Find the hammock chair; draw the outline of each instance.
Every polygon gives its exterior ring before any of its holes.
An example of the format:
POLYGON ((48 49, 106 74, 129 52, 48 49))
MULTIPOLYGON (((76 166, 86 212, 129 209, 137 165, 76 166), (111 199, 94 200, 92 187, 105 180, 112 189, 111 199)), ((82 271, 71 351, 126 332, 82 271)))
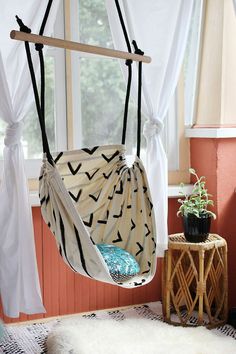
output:
MULTIPOLYGON (((137 149, 137 155, 131 167, 127 165, 125 154, 125 141, 128 106, 132 74, 132 61, 127 59, 128 79, 123 127, 122 144, 99 146, 72 151, 66 151, 51 155, 45 128, 44 89, 45 84, 44 71, 43 44, 35 44, 39 54, 41 73, 41 98, 39 98, 29 45, 25 40, 25 45, 41 130, 44 156, 39 181, 39 193, 42 216, 55 237, 60 254, 72 270, 90 278, 128 288, 144 285, 151 281, 155 273, 156 267, 156 242, 155 223, 152 202, 145 170, 140 157, 141 109, 141 88, 142 62, 139 62, 139 71, 137 149), (132 277, 113 274, 109 270, 106 259, 102 254, 102 248, 105 245, 117 247, 128 252, 124 253, 133 256, 139 265, 139 273, 132 277)), ((39 34, 42 35, 52 1, 49 2, 39 34)), ((118 1, 116 1, 118 12, 127 43, 127 36, 118 1)), ((21 31, 30 33, 30 28, 29 30, 17 16, 17 20, 21 31)), ((135 53, 145 54, 138 49, 134 41, 135 53)), ((128 49, 131 54, 131 48, 128 41, 128 49)))

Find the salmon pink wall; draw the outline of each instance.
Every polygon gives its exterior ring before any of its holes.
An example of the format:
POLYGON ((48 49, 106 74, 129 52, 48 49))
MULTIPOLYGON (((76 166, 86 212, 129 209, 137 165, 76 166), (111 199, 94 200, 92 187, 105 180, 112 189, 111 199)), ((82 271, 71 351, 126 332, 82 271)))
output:
MULTIPOLYGON (((44 305, 47 312, 45 315, 39 315, 29 316, 22 314, 19 319, 10 319, 5 317, 0 306, 0 318, 3 318, 4 322, 15 322, 18 320, 23 321, 45 317, 55 316, 95 310, 100 309, 116 307, 142 303, 159 300, 161 299, 161 259, 158 259, 157 272, 155 277, 152 282, 145 286, 129 290, 89 279, 73 272, 68 268, 62 260, 56 248, 54 237, 42 219, 39 207, 33 209, 33 214, 37 260, 44 305)), ((176 216, 176 212, 178 207, 175 199, 169 199, 169 232, 173 233, 181 230, 180 220, 176 216)))
POLYGON ((236 195, 235 191, 236 185, 236 139, 234 138, 223 139, 193 138, 191 141, 191 167, 195 168, 199 175, 203 175, 206 176, 208 190, 213 196, 215 203, 214 211, 217 213, 217 220, 213 222, 212 231, 218 234, 226 239, 228 246, 228 264, 229 286, 229 307, 236 307, 236 284, 235 280, 236 266, 236 195))

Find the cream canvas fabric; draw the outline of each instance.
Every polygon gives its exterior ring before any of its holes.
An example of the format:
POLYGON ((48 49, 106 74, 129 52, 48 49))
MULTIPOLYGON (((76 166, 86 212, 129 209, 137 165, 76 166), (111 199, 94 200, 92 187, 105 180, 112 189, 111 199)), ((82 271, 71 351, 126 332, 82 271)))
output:
POLYGON ((56 156, 54 167, 44 158, 40 179, 40 195, 42 215, 55 236, 59 251, 65 261, 74 271, 95 279, 129 288, 146 284, 153 278, 156 268, 156 236, 152 202, 146 175, 143 164, 137 156, 132 166, 128 167, 125 157, 125 147, 121 145, 108 145, 106 146, 97 146, 90 149, 62 152, 56 156), (110 275, 105 262, 96 245, 102 243, 115 245, 125 249, 135 257, 140 266, 140 272, 138 276, 124 282, 115 283, 110 275))

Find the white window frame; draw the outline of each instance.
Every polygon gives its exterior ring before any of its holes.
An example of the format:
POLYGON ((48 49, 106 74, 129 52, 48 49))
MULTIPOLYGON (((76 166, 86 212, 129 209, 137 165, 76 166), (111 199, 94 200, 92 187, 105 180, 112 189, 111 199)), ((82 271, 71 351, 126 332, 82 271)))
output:
MULTIPOLYGON (((74 149, 78 149, 82 147, 82 116, 81 109, 80 80, 78 79, 80 76, 80 65, 78 65, 78 61, 80 58, 80 53, 71 50, 71 69, 72 73, 71 77, 72 95, 72 106, 73 128, 73 135, 72 139, 74 149)), ((70 0, 70 30, 71 36, 70 40, 72 41, 79 42, 79 8, 79 4, 78 0, 70 0), (75 29, 76 28, 78 29, 76 32, 75 29)))
MULTIPOLYGON (((55 66, 54 70, 56 75, 54 75, 55 81, 54 98, 55 110, 54 114, 55 116, 55 135, 56 139, 55 144, 57 151, 66 150, 67 148, 67 130, 66 107, 66 80, 65 51, 58 48, 48 47, 44 56, 53 57, 55 66)), ((28 179, 34 179, 39 177, 40 169, 42 163, 42 159, 25 159, 25 169, 26 175, 28 179)), ((54 32, 53 36, 60 38, 64 38, 64 7, 63 0, 60 4, 56 20, 54 27, 54 32)), ((3 160, 0 160, 0 172, 4 171, 3 170, 3 160)), ((34 119, 38 119, 37 115, 34 119)), ((39 132, 40 136, 41 134, 40 130, 39 132)))
POLYGON ((191 43, 190 48, 190 60, 191 64, 188 75, 186 79, 185 88, 185 92, 187 92, 187 95, 185 95, 185 103, 184 107, 185 107, 184 113, 185 121, 185 127, 189 128, 193 126, 195 122, 196 112, 196 108, 198 92, 198 86, 199 82, 198 81, 199 75, 201 51, 202 47, 201 45, 204 25, 206 4, 206 0, 199 0, 194 2, 194 11, 197 5, 199 8, 200 15, 198 27, 196 23, 193 23, 193 30, 191 34, 190 43, 191 43))

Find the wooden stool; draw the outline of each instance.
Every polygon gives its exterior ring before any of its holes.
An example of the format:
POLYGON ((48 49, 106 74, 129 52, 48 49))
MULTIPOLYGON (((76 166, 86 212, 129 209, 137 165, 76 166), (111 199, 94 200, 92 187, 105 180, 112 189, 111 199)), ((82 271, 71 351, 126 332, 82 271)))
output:
POLYGON ((201 243, 191 243, 187 242, 183 234, 175 234, 169 236, 169 241, 168 250, 165 252, 162 284, 163 312, 164 320, 169 323, 176 325, 189 326, 194 326, 203 325, 212 328, 226 323, 228 311, 227 305, 228 289, 227 266, 227 245, 225 240, 217 234, 210 234, 207 240, 201 243), (191 320, 191 316, 197 316, 197 321, 191 320))

